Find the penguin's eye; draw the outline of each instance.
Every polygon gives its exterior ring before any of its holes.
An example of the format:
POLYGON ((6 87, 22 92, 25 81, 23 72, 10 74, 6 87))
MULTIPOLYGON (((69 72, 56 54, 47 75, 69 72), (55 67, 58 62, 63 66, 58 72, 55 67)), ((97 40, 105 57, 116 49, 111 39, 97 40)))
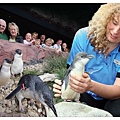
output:
POLYGON ((82 58, 84 58, 83 54, 81 57, 82 58))

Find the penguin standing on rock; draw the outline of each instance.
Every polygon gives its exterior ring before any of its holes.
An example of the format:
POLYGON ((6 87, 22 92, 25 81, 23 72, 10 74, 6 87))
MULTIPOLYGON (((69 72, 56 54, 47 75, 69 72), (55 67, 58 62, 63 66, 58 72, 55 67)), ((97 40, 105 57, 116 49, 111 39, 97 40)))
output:
POLYGON ((4 59, 3 63, 0 70, 0 85, 2 86, 6 86, 7 84, 10 80, 11 75, 10 68, 12 64, 12 61, 11 60, 7 58, 8 59, 4 59))
POLYGON ((22 77, 23 67, 22 52, 20 49, 19 49, 15 50, 15 51, 13 63, 11 67, 11 73, 14 78, 14 75, 20 74, 20 77, 22 77))
POLYGON ((19 102, 19 111, 24 111, 24 109, 21 102, 23 98, 27 98, 32 99, 37 102, 42 104, 45 108, 47 113, 47 111, 50 107, 51 108, 57 118, 57 113, 55 108, 54 106, 52 93, 50 89, 40 78, 41 77, 39 77, 35 75, 28 74, 24 76, 23 76, 20 80, 16 89, 8 95, 5 99, 10 99, 14 96, 16 95, 17 98, 19 102))
POLYGON ((67 70, 63 80, 62 81, 62 88, 61 92, 62 90, 61 98, 66 101, 76 101, 78 102, 80 97, 80 93, 78 93, 72 90, 69 85, 69 80, 70 74, 72 74, 82 77, 82 75, 84 72, 85 66, 88 62, 90 59, 94 57, 93 55, 89 55, 85 52, 80 52, 78 53, 77 53, 71 65, 67 70))

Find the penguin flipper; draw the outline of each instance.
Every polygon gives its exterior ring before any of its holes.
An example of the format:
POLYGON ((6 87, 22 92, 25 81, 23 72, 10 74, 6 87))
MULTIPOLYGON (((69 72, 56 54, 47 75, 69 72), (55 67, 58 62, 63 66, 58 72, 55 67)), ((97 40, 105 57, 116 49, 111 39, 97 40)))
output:
POLYGON ((70 66, 67 71, 66 72, 66 73, 62 82, 65 82, 65 91, 67 87, 69 82, 69 76, 72 69, 71 68, 70 66))
POLYGON ((16 95, 16 94, 23 88, 19 85, 16 89, 9 94, 5 99, 10 99, 16 95))

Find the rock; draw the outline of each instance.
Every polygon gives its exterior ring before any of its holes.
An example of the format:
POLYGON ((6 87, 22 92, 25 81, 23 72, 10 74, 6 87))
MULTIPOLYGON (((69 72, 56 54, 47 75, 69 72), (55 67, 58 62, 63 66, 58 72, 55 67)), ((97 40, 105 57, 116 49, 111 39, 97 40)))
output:
MULTIPOLYGON (((62 102, 55 104, 56 112, 57 110, 58 117, 112 117, 112 115, 108 112, 97 108, 91 107, 82 103, 72 102, 62 102)), ((48 118, 49 117, 53 117, 55 116, 51 110, 50 109, 47 113, 48 118)))
POLYGON ((6 108, 5 112, 8 113, 12 113, 12 111, 8 108, 6 108))
POLYGON ((53 81, 58 78, 57 74, 53 74, 45 73, 44 74, 39 76, 44 82, 53 81))
POLYGON ((3 116, 0 118, 2 119, 2 117, 27 117, 29 116, 26 114, 19 113, 15 113, 7 114, 9 113, 0 112, 0 116, 3 116))
POLYGON ((3 97, 1 93, 0 94, 0 101, 3 100, 3 97))
POLYGON ((5 107, 4 109, 1 105, 0 108, 0 112, 4 112, 5 111, 5 107))
POLYGON ((38 112, 41 113, 42 111, 41 107, 39 110, 38 108, 38 112))
POLYGON ((23 61, 38 60, 42 59, 48 56, 51 52, 55 54, 55 50, 46 49, 42 48, 39 48, 33 45, 34 46, 29 46, 24 44, 18 43, 12 43, 8 41, 0 39, 0 67, 1 65, 2 64, 4 59, 6 58, 10 58, 9 59, 13 60, 14 53, 16 49, 21 49, 23 54, 23 61))
POLYGON ((34 111, 28 111, 29 116, 31 117, 35 116, 33 117, 39 117, 38 113, 34 111))

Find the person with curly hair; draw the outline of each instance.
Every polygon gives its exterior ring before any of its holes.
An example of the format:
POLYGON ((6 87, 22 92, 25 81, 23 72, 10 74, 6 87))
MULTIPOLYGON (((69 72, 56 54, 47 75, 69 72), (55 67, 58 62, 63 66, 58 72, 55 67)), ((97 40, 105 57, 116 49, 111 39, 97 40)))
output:
MULTIPOLYGON (((81 94, 80 101, 85 103, 90 106, 105 110, 109 112, 114 116, 120 117, 120 109, 119 111, 120 105, 120 4, 118 3, 109 3, 107 4, 103 4, 93 16, 91 20, 89 22, 89 26, 78 30, 75 35, 74 38, 70 52, 67 63, 68 67, 71 65, 75 56, 78 52, 87 52, 88 54, 92 54, 95 56, 85 65, 85 71, 88 73, 83 73, 81 78, 75 75, 70 75, 70 82, 69 84, 72 90, 81 94)), ((53 86, 53 91, 55 92, 55 96, 57 97, 61 96, 61 84, 62 84, 61 80, 55 80, 55 82, 53 86)))

